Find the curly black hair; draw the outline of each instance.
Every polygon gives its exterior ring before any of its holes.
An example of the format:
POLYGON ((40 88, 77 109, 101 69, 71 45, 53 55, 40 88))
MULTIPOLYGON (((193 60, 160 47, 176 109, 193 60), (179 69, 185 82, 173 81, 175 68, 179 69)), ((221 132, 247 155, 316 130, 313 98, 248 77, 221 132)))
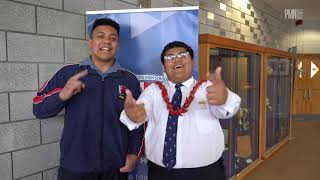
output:
POLYGON ((161 55, 161 61, 163 65, 164 63, 164 57, 167 51, 173 48, 179 47, 184 48, 185 48, 188 53, 189 51, 189 54, 193 60, 194 56, 194 53, 192 48, 185 43, 180 41, 174 41, 169 43, 163 48, 161 55))

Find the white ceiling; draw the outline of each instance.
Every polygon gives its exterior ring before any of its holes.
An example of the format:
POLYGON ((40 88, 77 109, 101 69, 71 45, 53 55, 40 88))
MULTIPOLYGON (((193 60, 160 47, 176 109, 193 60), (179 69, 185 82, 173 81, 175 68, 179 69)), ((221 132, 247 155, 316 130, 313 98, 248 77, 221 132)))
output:
POLYGON ((267 4, 271 5, 271 6, 279 11, 284 13, 284 9, 303 9, 303 19, 306 20, 318 21, 320 24, 320 0, 264 0, 267 4))

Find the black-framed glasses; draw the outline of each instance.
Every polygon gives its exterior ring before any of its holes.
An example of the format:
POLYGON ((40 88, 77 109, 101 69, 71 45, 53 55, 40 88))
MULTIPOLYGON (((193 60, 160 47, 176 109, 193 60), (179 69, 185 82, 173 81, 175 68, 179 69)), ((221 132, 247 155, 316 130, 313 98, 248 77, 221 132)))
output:
POLYGON ((172 61, 177 59, 178 58, 185 58, 189 56, 189 52, 180 52, 179 54, 173 55, 168 55, 164 56, 164 60, 167 61, 172 61))

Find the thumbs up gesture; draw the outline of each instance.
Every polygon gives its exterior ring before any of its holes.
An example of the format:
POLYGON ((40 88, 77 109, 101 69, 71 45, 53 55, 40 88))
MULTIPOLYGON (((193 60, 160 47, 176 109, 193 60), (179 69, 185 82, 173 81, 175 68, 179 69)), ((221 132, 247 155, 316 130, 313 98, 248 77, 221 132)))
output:
POLYGON ((208 81, 209 81, 213 84, 209 86, 207 88, 207 94, 206 96, 209 104, 212 105, 221 105, 225 103, 226 102, 228 93, 224 82, 223 81, 221 77, 221 67, 217 67, 219 68, 216 68, 215 72, 210 74, 208 72, 207 77, 208 81))
POLYGON ((145 108, 143 103, 137 103, 132 94, 130 90, 128 89, 126 89, 126 98, 124 104, 124 109, 126 114, 130 120, 136 123, 143 122, 144 122, 147 116, 145 108))
POLYGON ((80 79, 88 74, 88 71, 86 70, 84 70, 72 76, 67 82, 62 90, 60 91, 59 96, 62 101, 65 101, 69 99, 75 95, 81 92, 85 87, 85 85, 80 79))

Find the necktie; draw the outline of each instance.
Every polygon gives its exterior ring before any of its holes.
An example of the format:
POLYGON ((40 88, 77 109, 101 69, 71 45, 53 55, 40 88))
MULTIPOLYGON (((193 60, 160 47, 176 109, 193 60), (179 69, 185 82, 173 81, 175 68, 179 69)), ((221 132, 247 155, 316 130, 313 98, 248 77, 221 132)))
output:
MULTIPOLYGON (((176 162, 176 140, 178 121, 178 117, 180 116, 173 116, 169 114, 167 124, 165 138, 163 154, 163 164, 164 164, 166 168, 171 169, 175 166, 176 162)), ((175 86, 176 90, 173 96, 172 101, 173 108, 176 110, 176 109, 180 108, 181 104, 182 94, 180 87, 184 85, 180 84, 176 84, 175 86)))

